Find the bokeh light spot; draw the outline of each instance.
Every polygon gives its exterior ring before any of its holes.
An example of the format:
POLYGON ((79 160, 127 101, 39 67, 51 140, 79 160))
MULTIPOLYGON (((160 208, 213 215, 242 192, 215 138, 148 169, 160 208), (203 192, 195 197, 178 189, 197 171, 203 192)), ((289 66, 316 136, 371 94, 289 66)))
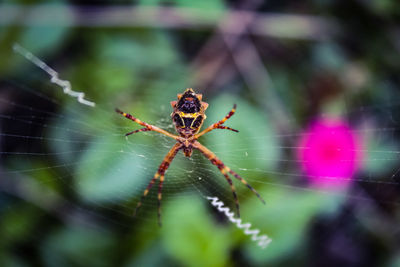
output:
POLYGON ((349 184, 355 171, 358 169, 361 156, 360 152, 360 141, 354 133, 350 126, 345 122, 339 119, 324 119, 316 120, 302 137, 299 142, 298 157, 304 171, 313 185, 326 188, 342 188, 349 184))

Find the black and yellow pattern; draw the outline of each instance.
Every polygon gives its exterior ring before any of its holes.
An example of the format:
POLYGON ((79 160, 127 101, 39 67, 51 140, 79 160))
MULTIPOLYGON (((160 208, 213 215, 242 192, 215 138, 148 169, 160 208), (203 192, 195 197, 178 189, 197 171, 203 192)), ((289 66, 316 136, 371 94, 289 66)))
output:
POLYGON ((171 106, 175 109, 171 114, 176 130, 182 137, 188 137, 192 136, 197 133, 200 129, 206 117, 205 111, 209 105, 201 101, 203 95, 197 94, 190 87, 182 94, 178 94, 178 101, 172 101, 171 106))

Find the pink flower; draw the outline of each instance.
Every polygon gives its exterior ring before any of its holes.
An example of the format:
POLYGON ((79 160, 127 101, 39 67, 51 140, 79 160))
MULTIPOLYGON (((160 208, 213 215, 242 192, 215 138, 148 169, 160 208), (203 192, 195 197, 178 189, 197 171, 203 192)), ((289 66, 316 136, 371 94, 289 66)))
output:
POLYGON ((313 185, 326 188, 342 188, 350 182, 353 175, 358 167, 358 163, 361 157, 357 139, 351 128, 344 122, 338 119, 320 119, 315 121, 301 139, 299 144, 298 155, 304 171, 307 175, 313 185))

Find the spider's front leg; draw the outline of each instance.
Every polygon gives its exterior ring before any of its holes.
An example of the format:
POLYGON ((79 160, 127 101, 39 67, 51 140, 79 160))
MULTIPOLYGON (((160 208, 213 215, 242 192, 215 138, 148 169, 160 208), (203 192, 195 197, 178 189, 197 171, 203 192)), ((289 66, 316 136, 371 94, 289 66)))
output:
POLYGON ((137 205, 134 213, 134 217, 136 215, 141 205, 143 200, 147 195, 157 179, 160 178, 159 186, 158 191, 158 222, 161 227, 161 208, 162 190, 164 179, 164 175, 170 164, 178 152, 182 147, 182 143, 176 143, 167 154, 164 158, 158 169, 158 170, 148 185, 143 194, 143 195, 137 205))
POLYGON ((264 200, 256 190, 243 178, 235 172, 233 171, 227 166, 219 159, 217 157, 214 153, 204 146, 197 141, 195 141, 193 145, 193 147, 199 150, 206 158, 210 160, 213 165, 217 166, 220 171, 225 177, 229 184, 230 184, 233 195, 236 203, 236 207, 238 212, 238 217, 240 217, 239 204, 235 189, 230 178, 227 173, 229 172, 231 174, 237 179, 239 180, 251 190, 261 201, 265 204, 264 200))
POLYGON ((220 125, 215 128, 221 129, 225 129, 230 130, 236 132, 240 132, 237 130, 226 126, 220 125))
POLYGON ((239 132, 238 131, 229 127, 222 125, 225 121, 229 119, 235 113, 236 109, 236 104, 234 104, 234 105, 230 112, 221 120, 211 125, 205 129, 201 132, 195 135, 194 139, 198 139, 201 136, 215 129, 226 129, 231 130, 235 132, 239 132))
POLYGON ((124 112, 118 109, 115 109, 116 112, 133 121, 145 127, 146 128, 144 128, 127 133, 126 136, 139 132, 146 131, 155 131, 177 140, 179 137, 168 132, 162 129, 155 126, 142 121, 135 117, 130 114, 124 112))

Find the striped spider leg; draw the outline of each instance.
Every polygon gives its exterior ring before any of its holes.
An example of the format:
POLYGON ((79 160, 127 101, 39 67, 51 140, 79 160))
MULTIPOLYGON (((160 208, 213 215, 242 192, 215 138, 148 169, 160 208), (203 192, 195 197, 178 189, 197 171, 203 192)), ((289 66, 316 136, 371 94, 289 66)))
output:
MULTIPOLYGON (((164 175, 170 164, 176 155, 182 147, 181 143, 177 142, 171 149, 164 158, 157 171, 144 191, 143 195, 138 203, 134 212, 135 217, 137 213, 142 204, 144 198, 145 198, 156 181, 156 180, 160 179, 159 183, 158 196, 158 222, 161 227, 161 208, 162 188, 164 180, 164 175)), ((140 132, 149 131, 155 131, 170 137, 177 140, 179 137, 157 127, 143 122, 130 114, 123 112, 116 108, 116 112, 133 121, 145 127, 125 134, 125 136, 140 132)))
POLYGON ((212 164, 215 165, 224 176, 231 188, 232 193, 235 201, 237 212, 238 217, 240 217, 239 201, 238 200, 235 188, 230 177, 228 176, 228 172, 229 173, 239 180, 245 185, 260 199, 263 204, 265 204, 264 200, 256 190, 243 178, 227 166, 210 150, 201 144, 197 141, 194 144, 194 148, 198 149, 207 159, 209 159, 212 164))
POLYGON ((166 131, 155 126, 142 121, 135 117, 130 114, 120 111, 122 110, 116 109, 115 110, 116 112, 133 121, 145 127, 141 129, 127 133, 126 136, 139 132, 144 131, 155 131, 170 137, 176 140, 180 137, 176 135, 174 135, 166 131))
POLYGON ((201 132, 195 135, 195 139, 197 139, 201 136, 215 129, 227 129, 235 132, 239 132, 239 131, 223 125, 222 124, 232 116, 233 116, 236 111, 236 104, 234 104, 234 105, 230 112, 221 120, 211 125, 205 129, 201 132))
POLYGON ((158 178, 160 179, 159 183, 158 192, 158 222, 160 227, 161 225, 161 208, 162 190, 164 179, 165 172, 166 172, 170 164, 176 155, 182 147, 182 144, 178 143, 176 143, 167 154, 164 158, 158 169, 158 170, 148 185, 143 194, 139 202, 138 203, 134 212, 135 217, 144 199, 155 182, 158 178))
POLYGON ((143 200, 148 194, 155 182, 159 179, 158 196, 158 222, 161 227, 161 210, 162 188, 164 180, 164 176, 167 170, 177 153, 182 150, 186 157, 190 157, 194 149, 198 149, 212 164, 216 166, 223 175, 229 184, 235 201, 238 215, 240 218, 239 203, 234 185, 228 173, 232 175, 246 185, 265 205, 265 202, 256 190, 248 184, 246 180, 233 171, 220 160, 216 156, 213 152, 198 142, 197 139, 203 135, 215 129, 225 129, 237 132, 239 131, 223 125, 225 121, 229 119, 236 111, 236 104, 232 109, 223 119, 215 123, 198 133, 206 117, 205 112, 209 104, 202 101, 202 95, 195 93, 193 89, 189 88, 182 94, 178 94, 178 101, 171 101, 171 105, 173 109, 171 115, 175 128, 179 135, 175 135, 157 127, 146 123, 129 114, 116 109, 116 112, 133 121, 143 126, 143 128, 129 132, 126 136, 139 132, 154 131, 165 135, 177 141, 164 158, 157 171, 149 183, 136 207, 134 215, 136 215, 141 205, 143 200))

